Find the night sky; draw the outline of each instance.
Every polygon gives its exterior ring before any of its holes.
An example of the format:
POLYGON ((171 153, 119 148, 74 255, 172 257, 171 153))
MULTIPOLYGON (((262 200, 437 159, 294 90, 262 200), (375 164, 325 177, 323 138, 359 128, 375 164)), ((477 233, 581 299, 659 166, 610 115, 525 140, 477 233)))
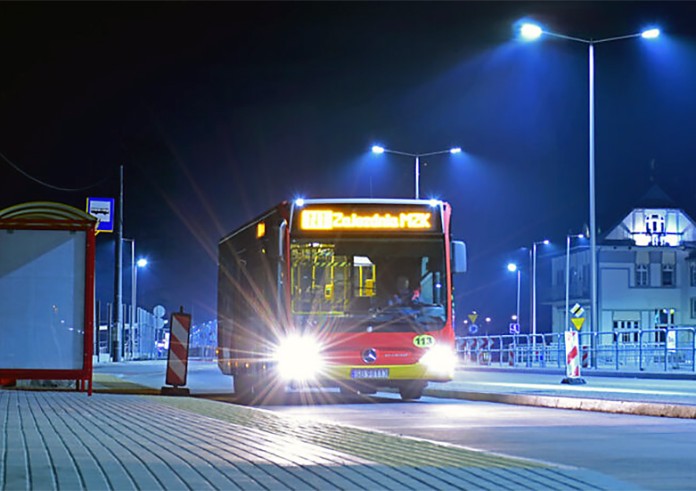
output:
MULTIPOLYGON (((125 166, 124 237, 135 238, 139 255, 147 256, 151 264, 137 276, 139 303, 148 309, 160 303, 170 311, 183 304, 197 322, 216 317, 216 249, 219 238, 281 200, 297 197, 413 197, 413 159, 368 153, 373 143, 408 153, 423 153, 461 146, 462 155, 425 158, 421 170, 421 196, 442 198, 453 204, 455 236, 468 243, 470 272, 456 284, 458 324, 473 310, 492 318, 491 331, 504 331, 515 308, 516 278, 504 268, 511 259, 522 264, 522 325, 529 311, 528 247, 545 237, 564 247, 566 234, 581 232, 588 218, 588 46, 549 38, 526 44, 516 39, 515 23, 524 17, 540 21, 548 30, 572 36, 597 39, 630 34, 657 24, 664 32, 658 40, 632 39, 596 45, 596 123, 597 225, 603 231, 617 223, 655 182, 694 218, 696 213, 696 4, 687 2, 567 2, 147 3, 0 3, 0 154, 0 208, 35 200, 59 201, 84 209, 86 197, 117 196, 119 165, 125 166)), ((113 234, 98 235, 97 296, 101 301, 113 301, 113 234)))

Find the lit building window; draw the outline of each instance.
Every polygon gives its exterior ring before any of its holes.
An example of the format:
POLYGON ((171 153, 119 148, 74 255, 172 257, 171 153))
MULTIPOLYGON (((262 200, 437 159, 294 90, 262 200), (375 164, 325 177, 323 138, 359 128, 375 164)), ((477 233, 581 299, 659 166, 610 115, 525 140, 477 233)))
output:
POLYGON ((677 210, 661 209, 649 209, 645 210, 634 210, 624 223, 637 246, 668 246, 675 247, 679 245, 683 238, 684 229, 682 225, 683 221, 683 213, 677 210))

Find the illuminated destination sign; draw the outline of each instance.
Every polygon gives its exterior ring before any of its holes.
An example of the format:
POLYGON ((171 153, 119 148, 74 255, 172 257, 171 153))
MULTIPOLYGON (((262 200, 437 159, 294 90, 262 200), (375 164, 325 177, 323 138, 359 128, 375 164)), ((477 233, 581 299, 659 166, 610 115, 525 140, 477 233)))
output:
POLYGON ((432 222, 433 216, 432 212, 414 211, 390 212, 346 212, 329 209, 305 209, 300 212, 299 225, 300 230, 315 230, 319 231, 338 230, 409 230, 432 231, 434 227, 432 222))

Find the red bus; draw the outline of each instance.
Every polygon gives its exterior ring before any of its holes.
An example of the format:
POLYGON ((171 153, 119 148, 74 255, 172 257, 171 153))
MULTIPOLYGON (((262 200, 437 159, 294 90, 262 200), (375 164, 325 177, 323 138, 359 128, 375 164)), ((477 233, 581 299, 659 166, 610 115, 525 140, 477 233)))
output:
POLYGON ((220 240, 218 280, 218 366, 224 374, 233 375, 234 391, 241 401, 257 404, 286 391, 287 386, 338 387, 344 393, 374 394, 378 388, 395 387, 404 400, 420 398, 428 381, 445 382, 453 378, 456 361, 452 298, 452 274, 466 270, 466 244, 450 239, 451 207, 446 202, 403 199, 299 199, 293 202, 282 202, 220 240))

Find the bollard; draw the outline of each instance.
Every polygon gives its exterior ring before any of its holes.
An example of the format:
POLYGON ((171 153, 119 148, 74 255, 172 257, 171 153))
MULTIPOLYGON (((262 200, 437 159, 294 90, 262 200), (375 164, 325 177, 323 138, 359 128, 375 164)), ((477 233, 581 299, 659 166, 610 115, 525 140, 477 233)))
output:
POLYGON ((478 364, 483 365, 487 364, 486 361, 488 346, 488 338, 483 338, 482 340, 481 338, 480 349, 477 359, 478 364))
POLYGON ((508 361, 508 365, 512 367, 516 366, 515 365, 515 355, 514 346, 510 344, 509 348, 508 361))
POLYGON ((565 331, 565 338, 566 364, 566 377, 560 382, 564 384, 586 384, 585 380, 581 378, 580 371, 580 364, 578 344, 578 336, 576 331, 565 331))
POLYGON ((581 364, 582 368, 588 368, 589 366, 589 347, 587 346, 582 346, 582 360, 581 364))

